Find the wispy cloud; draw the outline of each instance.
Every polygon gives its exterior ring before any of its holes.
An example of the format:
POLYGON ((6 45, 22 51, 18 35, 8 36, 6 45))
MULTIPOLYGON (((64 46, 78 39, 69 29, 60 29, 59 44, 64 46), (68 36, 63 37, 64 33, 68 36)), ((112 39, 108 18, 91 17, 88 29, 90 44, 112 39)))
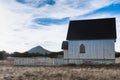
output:
POLYGON ((94 11, 84 15, 85 16, 94 15, 95 14, 104 13, 115 14, 119 14, 120 12, 120 8, 119 10, 120 6, 120 3, 116 3, 118 4, 112 4, 108 6, 103 7, 94 11))
POLYGON ((42 7, 46 5, 54 5, 56 2, 53 0, 15 0, 18 2, 26 5, 32 7, 38 8, 42 7))
MULTIPOLYGON (((120 18, 118 13, 119 9, 115 7, 119 7, 119 3, 120 1, 116 0, 102 0, 104 1, 98 0, 87 0, 89 1, 81 0, 0 0, 0 25, 0 50, 6 50, 10 52, 17 51, 25 51, 35 46, 40 45, 52 51, 61 50, 61 42, 66 39, 67 32, 68 26, 68 21, 72 19, 81 19, 106 17, 117 17, 117 26, 119 26, 119 24, 120 18), (111 10, 110 6, 114 8, 115 9, 111 10), (114 12, 114 15, 110 13, 114 12), (85 14, 90 14, 86 16, 85 14)), ((120 44, 119 40, 116 44, 120 44)), ((118 49, 120 45, 117 45, 117 47, 118 49)), ((116 28, 119 30, 120 30, 118 27, 116 28)))
POLYGON ((55 24, 56 25, 60 25, 65 24, 69 22, 69 17, 65 17, 67 18, 58 19, 46 18, 38 18, 33 21, 34 22, 41 25, 46 25, 47 26, 55 24))

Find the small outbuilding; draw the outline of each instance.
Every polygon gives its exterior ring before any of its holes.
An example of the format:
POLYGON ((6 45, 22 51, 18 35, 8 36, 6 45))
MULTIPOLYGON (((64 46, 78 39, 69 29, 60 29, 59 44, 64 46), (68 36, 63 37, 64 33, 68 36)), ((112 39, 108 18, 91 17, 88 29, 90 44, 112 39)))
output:
POLYGON ((90 63, 105 64, 114 64, 115 62, 115 51, 116 33, 116 23, 115 18, 106 18, 102 19, 98 19, 82 20, 76 20, 70 21, 67 36, 66 41, 63 41, 62 46, 62 48, 64 52, 64 60, 66 64, 80 64, 87 63, 92 64, 90 63))

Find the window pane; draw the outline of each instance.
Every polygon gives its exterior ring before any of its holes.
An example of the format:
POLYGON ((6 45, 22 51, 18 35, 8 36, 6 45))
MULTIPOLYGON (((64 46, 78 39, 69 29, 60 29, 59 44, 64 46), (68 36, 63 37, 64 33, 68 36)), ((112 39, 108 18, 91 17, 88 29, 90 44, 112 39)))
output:
POLYGON ((80 46, 80 53, 85 53, 85 47, 82 43, 80 46))

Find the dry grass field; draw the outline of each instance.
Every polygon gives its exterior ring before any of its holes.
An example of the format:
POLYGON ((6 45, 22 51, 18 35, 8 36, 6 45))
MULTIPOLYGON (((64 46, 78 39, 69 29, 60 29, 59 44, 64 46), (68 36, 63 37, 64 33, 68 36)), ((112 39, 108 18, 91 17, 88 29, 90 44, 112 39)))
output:
POLYGON ((120 63, 120 58, 119 58, 116 60, 117 64, 115 65, 95 65, 97 66, 89 65, 74 66, 70 66, 54 67, 45 67, 41 66, 33 67, 18 66, 6 65, 0 65, 0 80, 120 80, 120 66, 119 61, 120 63))

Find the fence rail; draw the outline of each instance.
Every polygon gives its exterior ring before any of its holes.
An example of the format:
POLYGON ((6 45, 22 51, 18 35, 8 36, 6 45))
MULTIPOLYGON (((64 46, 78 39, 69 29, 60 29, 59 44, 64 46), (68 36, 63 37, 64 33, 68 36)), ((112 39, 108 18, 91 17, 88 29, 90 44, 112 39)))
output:
POLYGON ((22 65, 26 66, 24 65, 28 66, 37 65, 35 66, 39 65, 50 66, 58 65, 62 65, 64 62, 65 61, 61 58, 15 58, 14 61, 14 65, 22 65))

